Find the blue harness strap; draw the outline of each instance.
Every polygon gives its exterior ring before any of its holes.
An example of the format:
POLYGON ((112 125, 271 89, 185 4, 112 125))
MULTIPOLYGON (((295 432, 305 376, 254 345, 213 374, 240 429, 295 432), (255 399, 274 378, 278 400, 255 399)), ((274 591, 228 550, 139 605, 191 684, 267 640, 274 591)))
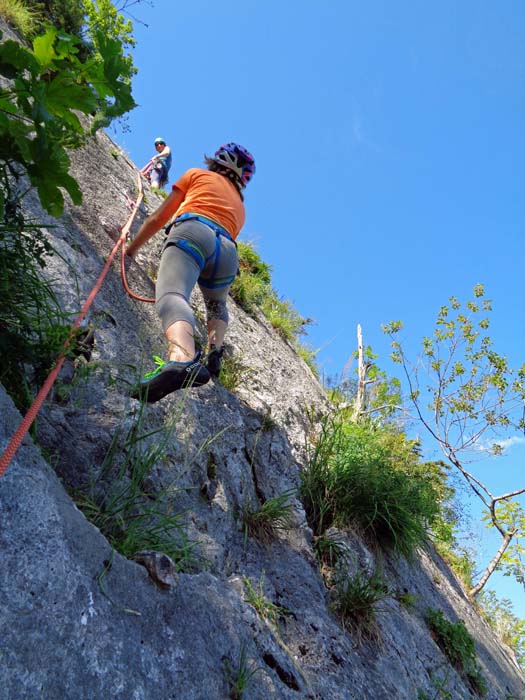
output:
POLYGON ((181 223, 187 220, 196 220, 212 229, 215 233, 216 237, 215 251, 209 257, 205 259, 200 250, 191 244, 185 241, 180 241, 175 244, 185 250, 197 260, 201 272, 209 261, 214 257, 214 262, 211 276, 204 278, 201 275, 198 280, 199 285, 208 289, 217 289, 231 285, 237 275, 220 278, 216 278, 217 269, 219 264, 221 247, 220 242, 220 236, 223 236, 231 241, 236 245, 228 231, 212 220, 200 215, 189 213, 185 213, 175 219, 174 224, 181 223), (196 249, 201 254, 202 266, 198 261, 196 255, 196 249))
POLYGON ((200 249, 196 245, 185 240, 179 240, 172 244, 179 248, 183 250, 195 260, 201 273, 204 268, 206 261, 204 255, 200 249))
POLYGON ((206 225, 211 228, 217 233, 224 236, 233 242, 234 242, 232 237, 228 231, 223 227, 218 224, 214 221, 204 216, 188 212, 183 214, 176 218, 174 222, 175 224, 184 221, 192 219, 200 222, 206 225))

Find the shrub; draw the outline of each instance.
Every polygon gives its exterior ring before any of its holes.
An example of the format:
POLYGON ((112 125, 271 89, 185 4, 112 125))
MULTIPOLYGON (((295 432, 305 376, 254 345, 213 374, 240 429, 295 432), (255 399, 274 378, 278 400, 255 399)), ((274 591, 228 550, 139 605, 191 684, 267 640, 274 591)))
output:
POLYGON ((468 681, 475 692, 483 698, 487 691, 486 683, 480 672, 476 656, 474 642, 463 621, 453 623, 446 619, 441 610, 428 609, 426 619, 437 643, 453 665, 468 681))
POLYGON ((347 424, 324 418, 320 436, 309 456, 302 477, 301 495, 309 523, 317 536, 332 525, 342 528, 357 525, 381 544, 402 554, 409 555, 426 540, 428 528, 439 511, 438 497, 433 479, 428 477, 412 447, 402 434, 396 434, 369 424, 347 424))
POLYGON ((362 572, 358 572, 355 576, 340 579, 336 585, 337 599, 332 608, 338 615, 344 628, 349 630, 356 634, 359 642, 366 641, 376 641, 380 638, 376 615, 378 607, 378 603, 390 595, 390 590, 383 577, 382 573, 376 570, 372 575, 368 576, 362 572))
MULTIPOLYGON (((64 206, 64 189, 75 204, 81 204, 82 196, 78 183, 70 174, 69 150, 81 147, 90 134, 79 114, 89 115, 98 110, 104 121, 123 114, 134 106, 129 86, 123 85, 120 76, 124 67, 119 44, 102 35, 98 61, 83 60, 79 52, 82 41, 76 36, 67 35, 48 25, 44 34, 35 38, 31 49, 13 40, 0 41, 0 73, 3 81, 0 141, 0 345, 7 358, 0 371, 0 378, 22 411, 31 400, 31 384, 38 384, 53 364, 71 330, 50 282, 43 273, 47 257, 54 252, 37 225, 26 223, 21 214, 21 201, 30 190, 20 177, 26 174, 44 209, 53 216, 60 216, 64 206)), ((68 3, 48 3, 50 13, 55 6, 62 12, 68 3)), ((54 24, 61 26, 59 17, 54 24)))

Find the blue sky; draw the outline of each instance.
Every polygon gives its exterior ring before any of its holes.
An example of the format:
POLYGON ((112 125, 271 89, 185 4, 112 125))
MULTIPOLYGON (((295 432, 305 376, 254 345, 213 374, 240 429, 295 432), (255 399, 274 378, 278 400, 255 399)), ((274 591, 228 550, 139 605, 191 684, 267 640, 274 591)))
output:
MULTIPOLYGON (((388 361, 389 345, 379 326, 393 319, 403 319, 408 350, 415 355, 421 337, 431 333, 438 308, 453 294, 465 301, 476 283, 483 283, 494 304, 491 334, 496 347, 515 367, 525 361, 523 217, 525 144, 525 4, 511 0, 498 4, 484 0, 444 0, 439 3, 336 0, 305 0, 286 3, 273 0, 194 0, 190 3, 154 0, 152 8, 141 3, 131 8, 136 20, 134 60, 139 70, 133 90, 139 107, 129 115, 129 132, 118 132, 116 139, 140 167, 153 155, 153 138, 163 136, 173 148, 172 184, 187 168, 201 165, 204 154, 233 139, 253 152, 258 170, 246 193, 247 222, 241 237, 253 243, 273 270, 273 286, 305 316, 315 320, 305 340, 318 351, 318 362, 326 376, 340 374, 355 346, 356 324, 362 324, 365 341, 380 355, 379 364, 391 374, 400 374, 388 361)), ((494 492, 521 484, 525 448, 518 443, 496 467, 488 467, 487 480, 494 492)), ((525 592, 505 579, 496 583, 499 596, 512 597, 517 614, 525 618, 525 592)), ((485 558, 493 551, 484 534, 480 536, 485 558)))

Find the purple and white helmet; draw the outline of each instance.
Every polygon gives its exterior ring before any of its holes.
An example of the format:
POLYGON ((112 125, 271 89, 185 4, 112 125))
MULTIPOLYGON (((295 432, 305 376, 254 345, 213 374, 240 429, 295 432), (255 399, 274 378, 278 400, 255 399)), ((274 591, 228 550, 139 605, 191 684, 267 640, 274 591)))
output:
POLYGON ((219 147, 215 153, 213 159, 216 163, 226 168, 231 170, 238 176, 243 189, 255 173, 255 162, 253 157, 245 148, 238 144, 232 142, 219 147))

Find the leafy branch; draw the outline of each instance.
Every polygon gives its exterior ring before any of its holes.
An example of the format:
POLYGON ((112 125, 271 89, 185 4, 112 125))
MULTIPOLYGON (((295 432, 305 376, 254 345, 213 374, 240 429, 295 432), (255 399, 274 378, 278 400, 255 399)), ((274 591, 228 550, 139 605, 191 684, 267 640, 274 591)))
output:
MULTIPOLYGON (((92 131, 133 108, 135 104, 132 97, 130 84, 121 77, 127 73, 121 43, 99 31, 95 32, 98 54, 83 60, 78 56, 82 40, 48 25, 45 33, 35 38, 31 49, 11 40, 0 43, 0 75, 7 79, 7 86, 0 94, 0 175, 2 180, 7 176, 19 181, 20 175, 26 175, 37 192, 44 209, 53 216, 60 216, 64 206, 63 189, 67 192, 75 204, 81 204, 82 197, 78 183, 69 173, 70 161, 67 150, 81 147, 92 131), (94 127, 90 128, 79 119, 81 114, 95 116, 94 127)), ((4 217, 5 187, 0 194, 0 217, 4 217)))
POLYGON ((382 328, 392 341, 392 360, 402 366, 409 389, 409 398, 421 423, 438 444, 446 458, 459 472, 486 508, 485 521, 501 534, 501 544, 475 586, 468 592, 472 597, 478 594, 496 569, 503 568, 505 575, 513 574, 525 586, 525 578, 517 563, 525 550, 518 536, 525 531, 525 512, 517 497, 525 495, 525 485, 496 496, 466 465, 483 455, 498 456, 504 453, 500 435, 525 429, 523 410, 525 403, 525 364, 516 371, 510 367, 507 358, 494 352, 492 340, 488 334, 490 323, 486 314, 492 310, 491 302, 484 298, 484 287, 478 284, 474 289, 474 299, 467 302, 464 308, 455 297, 438 312, 433 336, 423 338, 422 351, 416 363, 410 363, 398 337, 403 324, 397 320, 382 328))

